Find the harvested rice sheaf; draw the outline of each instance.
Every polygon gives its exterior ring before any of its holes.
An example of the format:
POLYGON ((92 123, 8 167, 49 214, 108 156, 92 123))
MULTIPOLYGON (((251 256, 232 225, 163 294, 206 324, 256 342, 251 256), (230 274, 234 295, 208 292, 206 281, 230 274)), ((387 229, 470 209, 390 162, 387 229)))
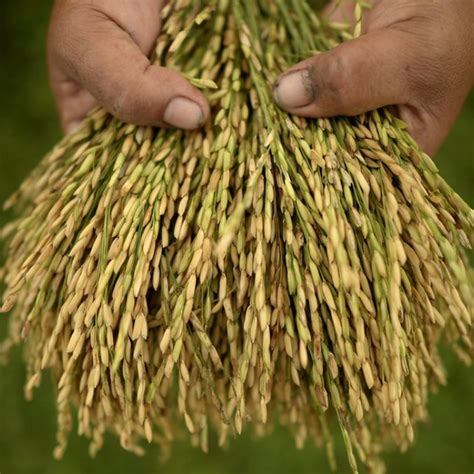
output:
POLYGON ((124 448, 141 454, 144 439, 157 442, 166 452, 175 438, 188 432, 193 444, 207 451, 209 433, 216 432, 221 445, 250 424, 258 435, 266 435, 278 420, 293 432, 299 447, 309 438, 327 446, 332 465, 331 420, 338 420, 353 471, 359 461, 371 472, 382 472, 381 449, 394 443, 404 450, 413 442, 415 423, 426 418, 427 396, 436 385, 446 381, 437 347, 445 340, 466 362, 472 357, 472 274, 465 251, 473 242, 474 211, 444 182, 430 158, 421 152, 400 121, 384 109, 352 118, 307 120, 286 115, 274 105, 269 86, 292 62, 328 49, 352 35, 342 28, 322 24, 305 0, 173 0, 165 7, 163 33, 158 40, 154 61, 180 71, 205 90, 212 106, 212 118, 202 131, 187 132, 139 127, 121 123, 102 110, 95 110, 78 131, 68 136, 44 159, 6 206, 15 208, 17 218, 1 231, 8 246, 2 277, 6 285, 3 310, 12 310, 10 337, 1 347, 4 353, 14 344, 22 344, 28 369, 27 398, 40 383, 44 370, 51 369, 57 386, 58 427, 56 456, 62 456, 73 421, 72 410, 77 410, 79 433, 91 439, 91 453, 99 451, 106 431, 117 433, 124 448))

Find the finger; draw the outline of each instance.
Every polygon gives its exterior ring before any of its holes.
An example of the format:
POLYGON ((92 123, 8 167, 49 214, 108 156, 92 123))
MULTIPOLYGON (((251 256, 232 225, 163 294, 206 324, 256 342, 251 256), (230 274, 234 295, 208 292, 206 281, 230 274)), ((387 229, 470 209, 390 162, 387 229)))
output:
POLYGON ((75 82, 65 78, 52 78, 51 82, 55 96, 61 124, 66 133, 70 133, 78 128, 82 121, 92 109, 98 105, 96 100, 89 92, 82 88, 75 82))
POLYGON ((407 124, 407 130, 424 152, 433 157, 439 150, 446 139, 462 109, 461 104, 455 103, 450 103, 439 107, 436 116, 432 111, 422 107, 415 107, 407 105, 398 106, 393 108, 392 112, 407 124))
MULTIPOLYGON (((122 29, 110 18, 95 11, 84 9, 83 16, 80 20, 81 28, 76 28, 68 33, 68 42, 56 53, 60 69, 72 77, 111 113, 123 121, 141 125, 161 126, 165 125, 186 129, 193 129, 203 125, 209 114, 209 106, 203 95, 179 74, 163 67, 153 66, 127 32, 122 29)), ((75 22, 79 21, 77 11, 73 18, 75 22)))
POLYGON ((410 47, 403 47, 403 33, 396 30, 386 29, 375 31, 342 45, 327 53, 321 54, 297 64, 279 79, 274 86, 274 97, 281 108, 297 115, 308 117, 330 117, 340 115, 355 115, 387 105, 408 103, 409 97, 408 69, 410 64, 410 47))

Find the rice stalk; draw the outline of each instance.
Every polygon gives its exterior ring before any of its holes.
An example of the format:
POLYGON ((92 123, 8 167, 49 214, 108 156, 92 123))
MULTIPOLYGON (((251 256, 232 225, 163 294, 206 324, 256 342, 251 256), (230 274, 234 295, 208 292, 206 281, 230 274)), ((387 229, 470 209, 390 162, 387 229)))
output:
POLYGON ((6 286, 2 311, 11 311, 10 334, 0 349, 5 355, 14 344, 23 345, 28 373, 25 394, 29 399, 48 368, 55 375, 58 418, 56 457, 63 456, 73 424, 72 407, 77 409, 79 433, 89 438, 92 456, 102 447, 105 432, 115 432, 124 448, 141 455, 144 441, 159 443, 166 455, 175 439, 187 432, 192 444, 207 452, 209 432, 216 431, 220 446, 249 425, 261 436, 269 434, 276 420, 291 429, 298 447, 310 439, 325 447, 335 469, 331 421, 337 418, 353 472, 362 464, 371 472, 383 472, 382 449, 394 443, 403 451, 413 443, 416 423, 426 420, 429 393, 446 379, 438 349, 444 341, 467 363, 472 359, 472 273, 466 251, 473 243, 474 213, 440 176, 435 165, 407 133, 404 124, 385 109, 355 117, 309 120, 286 115, 274 105, 268 85, 294 61, 325 50, 360 33, 361 7, 357 6, 355 32, 324 24, 305 1, 173 0, 163 10, 163 31, 156 45, 155 62, 177 69, 206 92, 212 107, 212 119, 202 130, 191 132, 151 129, 121 123, 102 110, 95 110, 74 134, 66 136, 39 165, 5 206, 14 209, 17 217, 2 229, 0 237, 6 244, 6 262, 0 274, 6 286))

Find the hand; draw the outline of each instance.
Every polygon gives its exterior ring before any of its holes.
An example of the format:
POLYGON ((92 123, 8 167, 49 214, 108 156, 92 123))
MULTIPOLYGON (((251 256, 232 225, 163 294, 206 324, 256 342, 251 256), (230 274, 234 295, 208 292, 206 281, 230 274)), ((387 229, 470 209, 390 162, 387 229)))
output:
MULTIPOLYGON (((470 0, 433 0, 429 1, 399 0, 372 0, 373 8, 367 11, 363 20, 363 33, 361 37, 341 45, 328 53, 318 55, 294 66, 276 82, 274 89, 275 98, 282 108, 292 113, 307 117, 330 117, 338 115, 355 115, 384 106, 394 106, 396 114, 408 124, 410 132, 427 153, 434 154, 439 148, 451 129, 474 82, 474 2, 470 0)), ((345 0, 336 11, 330 7, 328 11, 333 13, 336 20, 353 18, 354 2, 345 0)))
POLYGON ((121 120, 139 125, 168 126, 192 130, 202 125, 209 115, 209 106, 204 96, 177 73, 162 67, 151 65, 148 57, 152 51, 160 29, 160 14, 163 2, 156 0, 56 0, 51 21, 48 40, 48 59, 51 84, 56 100, 62 125, 67 132, 75 129, 91 108, 99 104, 121 120))

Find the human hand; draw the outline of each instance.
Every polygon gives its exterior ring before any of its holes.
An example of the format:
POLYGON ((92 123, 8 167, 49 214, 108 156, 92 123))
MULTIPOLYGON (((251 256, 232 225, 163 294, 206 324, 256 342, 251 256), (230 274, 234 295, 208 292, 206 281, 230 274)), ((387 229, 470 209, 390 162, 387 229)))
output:
MULTIPOLYGON (((294 66, 277 81, 274 88, 275 99, 282 108, 292 113, 307 117, 329 117, 339 115, 355 115, 384 106, 394 106, 395 113, 408 124, 409 131, 428 154, 434 154, 439 148, 451 129, 474 82, 474 2, 470 0, 438 0, 424 1, 402 0, 372 0, 373 6, 364 16, 362 36, 339 46, 331 51, 306 60, 294 66)), ((334 3, 328 10, 335 20, 353 19, 354 1, 344 0, 338 8, 334 10, 334 3)))
POLYGON ((150 64, 149 58, 160 30, 160 13, 164 2, 156 0, 56 0, 53 11, 48 38, 48 59, 51 84, 58 108, 61 122, 66 131, 74 130, 92 107, 99 104, 121 120, 139 125, 168 126, 186 129, 194 129, 202 125, 209 115, 209 105, 202 94, 177 73, 168 69, 150 64))

